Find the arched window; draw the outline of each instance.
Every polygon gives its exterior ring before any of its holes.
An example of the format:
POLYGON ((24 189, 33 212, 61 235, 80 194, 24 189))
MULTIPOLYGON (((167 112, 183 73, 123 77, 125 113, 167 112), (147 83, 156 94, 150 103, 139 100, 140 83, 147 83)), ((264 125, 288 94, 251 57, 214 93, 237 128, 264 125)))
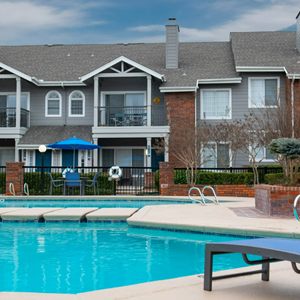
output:
POLYGON ((76 117, 80 116, 84 117, 85 115, 85 98, 84 94, 80 91, 74 91, 70 94, 69 101, 69 116, 72 117, 76 116, 76 117))
POLYGON ((45 106, 46 110, 46 114, 45 112, 46 117, 61 117, 61 96, 59 92, 55 91, 51 91, 47 93, 46 98, 46 104, 45 106))

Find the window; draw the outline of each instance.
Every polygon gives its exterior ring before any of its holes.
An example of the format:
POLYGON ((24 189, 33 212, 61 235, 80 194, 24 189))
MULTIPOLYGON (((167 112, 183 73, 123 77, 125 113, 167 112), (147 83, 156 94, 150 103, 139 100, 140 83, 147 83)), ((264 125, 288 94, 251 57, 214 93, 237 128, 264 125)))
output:
POLYGON ((277 104, 279 88, 279 78, 249 78, 249 107, 256 108, 254 107, 276 106, 277 104))
POLYGON ((110 167, 114 165, 117 165, 121 167, 144 167, 145 160, 144 159, 145 153, 145 149, 133 149, 127 148, 121 149, 123 148, 118 148, 116 149, 102 149, 102 166, 106 167, 110 167))
POLYGON ((61 117, 61 96, 59 92, 55 91, 51 91, 47 93, 46 98, 46 117, 61 117))
MULTIPOLYGON (((267 148, 263 147, 257 152, 256 158, 255 156, 255 161, 259 161, 263 158, 264 158, 263 161, 267 161, 274 162, 274 154, 271 154, 267 148)), ((251 159, 250 157, 249 159, 251 159)))
POLYGON ((84 117, 85 115, 85 98, 84 94, 80 91, 74 91, 70 94, 69 101, 69 116, 72 117, 77 117, 79 116, 84 117))
POLYGON ((203 156, 203 160, 207 160, 205 159, 209 157, 209 160, 202 165, 203 168, 219 168, 230 167, 230 148, 228 144, 222 144, 217 146, 217 145, 212 143, 210 147, 204 147, 203 156))
POLYGON ((223 118, 230 119, 231 117, 231 89, 205 90, 201 90, 201 119, 225 119, 223 118))

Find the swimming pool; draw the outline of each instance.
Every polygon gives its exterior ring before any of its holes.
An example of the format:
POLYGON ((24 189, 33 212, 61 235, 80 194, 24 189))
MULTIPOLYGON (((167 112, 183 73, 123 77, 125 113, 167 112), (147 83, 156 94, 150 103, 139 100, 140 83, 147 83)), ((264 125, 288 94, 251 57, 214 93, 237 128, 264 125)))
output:
MULTIPOLYGON (((151 230, 147 229, 129 228, 127 224, 52 223, 43 223, 0 223, 0 260, 1 270, 0 291, 13 292, 73 293, 77 293, 129 285, 158 280, 167 279, 203 273, 204 265, 204 248, 206 242, 211 242, 242 239, 235 237, 151 230)), ((214 271, 245 266, 240 255, 231 254, 217 257, 214 263, 214 271)))
POLYGON ((61 199, 53 200, 9 200, 0 201, 0 208, 3 207, 56 207, 92 207, 105 208, 124 207, 141 208, 148 205, 158 205, 181 204, 191 204, 192 202, 188 200, 184 201, 184 200, 179 201, 155 200, 142 200, 138 199, 118 200, 65 200, 61 199))

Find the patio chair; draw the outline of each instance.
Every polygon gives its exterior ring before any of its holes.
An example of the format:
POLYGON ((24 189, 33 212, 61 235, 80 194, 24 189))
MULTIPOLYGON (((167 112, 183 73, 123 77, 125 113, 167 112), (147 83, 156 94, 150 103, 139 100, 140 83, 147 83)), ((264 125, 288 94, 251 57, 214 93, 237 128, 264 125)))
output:
POLYGON ((113 119, 115 122, 115 126, 126 126, 126 121, 127 119, 125 114, 121 113, 116 113, 114 118, 113 119))
POLYGON ((212 291, 212 280, 217 280, 241 276, 256 274, 262 274, 262 281, 269 281, 270 262, 285 261, 291 261, 293 270, 300 275, 300 271, 297 267, 296 263, 300 263, 300 240, 292 239, 264 238, 260 238, 258 239, 252 239, 218 243, 207 243, 205 249, 205 259, 204 282, 204 290, 208 291, 212 291), (250 265, 262 264, 262 268, 259 270, 232 274, 214 277, 212 276, 213 260, 214 255, 227 254, 230 253, 241 253, 245 262, 250 265), (254 260, 250 261, 247 257, 247 254, 263 256, 261 260, 254 260))
POLYGON ((98 183, 97 179, 100 173, 96 173, 93 179, 94 180, 85 180, 85 187, 94 187, 94 195, 96 195, 96 188, 97 190, 97 195, 99 195, 98 183))
POLYGON ((73 196, 74 194, 74 189, 75 187, 79 187, 80 191, 80 195, 82 195, 82 181, 78 172, 75 172, 71 173, 66 173, 66 178, 64 181, 64 196, 66 193, 66 188, 68 188, 68 193, 69 195, 69 190, 71 186, 73 190, 73 196))
POLYGON ((49 175, 50 179, 49 190, 49 194, 52 195, 53 187, 59 187, 64 185, 64 184, 63 180, 53 180, 53 178, 51 174, 52 173, 46 173, 49 175), (58 183, 61 182, 61 184, 58 183))

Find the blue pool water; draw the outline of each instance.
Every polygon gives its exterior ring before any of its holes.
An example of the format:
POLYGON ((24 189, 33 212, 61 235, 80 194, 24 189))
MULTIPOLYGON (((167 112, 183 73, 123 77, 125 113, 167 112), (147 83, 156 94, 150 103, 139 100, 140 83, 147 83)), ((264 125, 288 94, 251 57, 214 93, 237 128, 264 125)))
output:
POLYGON ((94 207, 103 208, 124 207, 128 207, 141 208, 148 205, 158 205, 181 204, 190 204, 193 202, 186 200, 188 201, 174 201, 152 200, 141 200, 137 199, 127 200, 61 200, 63 199, 55 200, 6 200, 2 201, 0 198, 0 207, 30 207, 28 208, 35 207, 94 207))
MULTIPOLYGON (((204 267, 204 248, 206 242, 213 242, 240 239, 236 237, 211 235, 129 228, 127 224, 53 223, 0 223, 0 266, 1 272, 0 291, 17 292, 72 293, 76 293, 123 286, 158 280, 203 273, 204 267)), ((214 262, 214 270, 220 270, 244 266, 242 258, 239 254, 217 256, 214 262)))

